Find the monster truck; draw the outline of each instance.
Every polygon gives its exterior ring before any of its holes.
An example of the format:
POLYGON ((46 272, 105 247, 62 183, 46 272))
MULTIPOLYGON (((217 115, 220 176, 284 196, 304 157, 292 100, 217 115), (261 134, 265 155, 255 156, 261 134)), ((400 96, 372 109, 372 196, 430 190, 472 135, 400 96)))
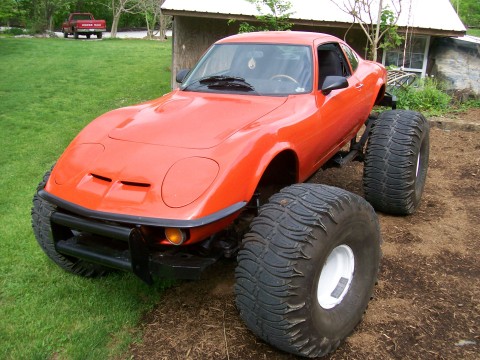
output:
POLYGON ((204 269, 222 257, 237 257, 235 295, 240 315, 250 329, 263 340, 287 352, 308 357, 322 356, 336 349, 360 321, 372 295, 381 257, 379 224, 373 208, 392 214, 411 214, 418 207, 426 178, 429 149, 429 127, 423 115, 411 111, 389 110, 376 117, 369 116, 374 105, 393 99, 385 95, 386 72, 382 65, 361 59, 346 43, 330 35, 292 31, 240 34, 217 41, 190 71, 178 71, 176 78, 181 87, 156 100, 112 111, 91 122, 71 143, 52 169, 46 173, 33 198, 32 220, 35 236, 46 255, 64 270, 87 277, 99 276, 115 269, 130 271, 149 284, 157 277, 197 278, 204 269), (336 162, 340 166, 351 160, 363 160, 365 164, 363 180, 365 198, 334 187, 305 182, 320 168, 336 162))

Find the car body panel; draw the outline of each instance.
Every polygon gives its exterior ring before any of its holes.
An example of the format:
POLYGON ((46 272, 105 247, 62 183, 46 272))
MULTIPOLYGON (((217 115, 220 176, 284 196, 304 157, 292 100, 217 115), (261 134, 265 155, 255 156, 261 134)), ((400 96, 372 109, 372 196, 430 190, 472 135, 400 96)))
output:
MULTIPOLYGON (((384 67, 359 58, 358 67, 348 77, 348 88, 322 93, 317 65, 312 70, 313 86, 312 92, 282 96, 262 96, 252 93, 241 93, 234 91, 186 91, 179 88, 160 98, 138 105, 115 110, 99 117, 85 128, 73 141, 58 161, 44 191, 63 201, 96 214, 111 214, 136 219, 154 219, 183 222, 187 223, 221 213, 227 209, 225 219, 217 219, 209 226, 202 226, 191 241, 200 241, 231 221, 238 213, 238 204, 246 204, 252 199, 262 176, 274 158, 283 151, 293 154, 297 164, 295 180, 301 182, 307 179, 356 135, 366 120, 385 83, 386 73, 384 67)), ((313 63, 317 64, 317 47, 326 43, 346 44, 334 37, 325 34, 289 32, 271 32, 239 35, 221 40, 216 44, 239 43, 274 43, 303 45, 311 47, 313 63)))

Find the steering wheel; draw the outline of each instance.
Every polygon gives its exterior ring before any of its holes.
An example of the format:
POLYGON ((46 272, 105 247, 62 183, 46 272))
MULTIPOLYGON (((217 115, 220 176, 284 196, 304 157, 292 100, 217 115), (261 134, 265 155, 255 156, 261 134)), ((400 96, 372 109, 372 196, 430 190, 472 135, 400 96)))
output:
POLYGON ((278 74, 273 76, 269 79, 271 80, 284 78, 289 80, 289 81, 293 82, 298 85, 300 83, 297 80, 290 76, 285 74, 278 74))

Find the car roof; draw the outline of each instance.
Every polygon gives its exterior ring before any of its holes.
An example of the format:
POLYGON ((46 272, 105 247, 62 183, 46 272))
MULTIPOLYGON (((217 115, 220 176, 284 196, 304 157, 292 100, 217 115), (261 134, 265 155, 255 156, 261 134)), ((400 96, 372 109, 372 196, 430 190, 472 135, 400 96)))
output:
POLYGON ((231 36, 217 41, 217 44, 228 43, 282 43, 289 44, 312 45, 315 40, 322 42, 340 41, 340 39, 330 35, 322 33, 295 31, 264 31, 260 32, 243 33, 231 36))

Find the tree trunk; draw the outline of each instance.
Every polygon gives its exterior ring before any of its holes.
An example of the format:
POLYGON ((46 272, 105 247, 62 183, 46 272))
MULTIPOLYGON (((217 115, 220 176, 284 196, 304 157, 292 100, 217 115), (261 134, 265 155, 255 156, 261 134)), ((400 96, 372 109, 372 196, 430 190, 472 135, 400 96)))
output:
POLYGON ((119 21, 121 15, 121 11, 114 11, 113 15, 113 19, 111 29, 111 33, 110 37, 112 38, 116 38, 119 21))
POLYGON ((160 15, 159 20, 159 36, 162 40, 166 38, 166 30, 167 20, 166 22, 167 16, 163 15, 160 15))
POLYGON ((145 19, 147 27, 147 37, 150 41, 152 39, 153 31, 154 30, 150 28, 150 22, 148 16, 148 11, 145 11, 144 16, 145 14, 145 19))
POLYGON ((372 45, 372 61, 376 62, 377 60, 378 45, 380 40, 380 33, 381 19, 383 8, 383 0, 379 0, 379 5, 377 17, 377 22, 376 26, 375 33, 372 45))
POLYGON ((51 33, 52 32, 54 31, 53 24, 53 15, 50 15, 48 19, 48 29, 51 33))

